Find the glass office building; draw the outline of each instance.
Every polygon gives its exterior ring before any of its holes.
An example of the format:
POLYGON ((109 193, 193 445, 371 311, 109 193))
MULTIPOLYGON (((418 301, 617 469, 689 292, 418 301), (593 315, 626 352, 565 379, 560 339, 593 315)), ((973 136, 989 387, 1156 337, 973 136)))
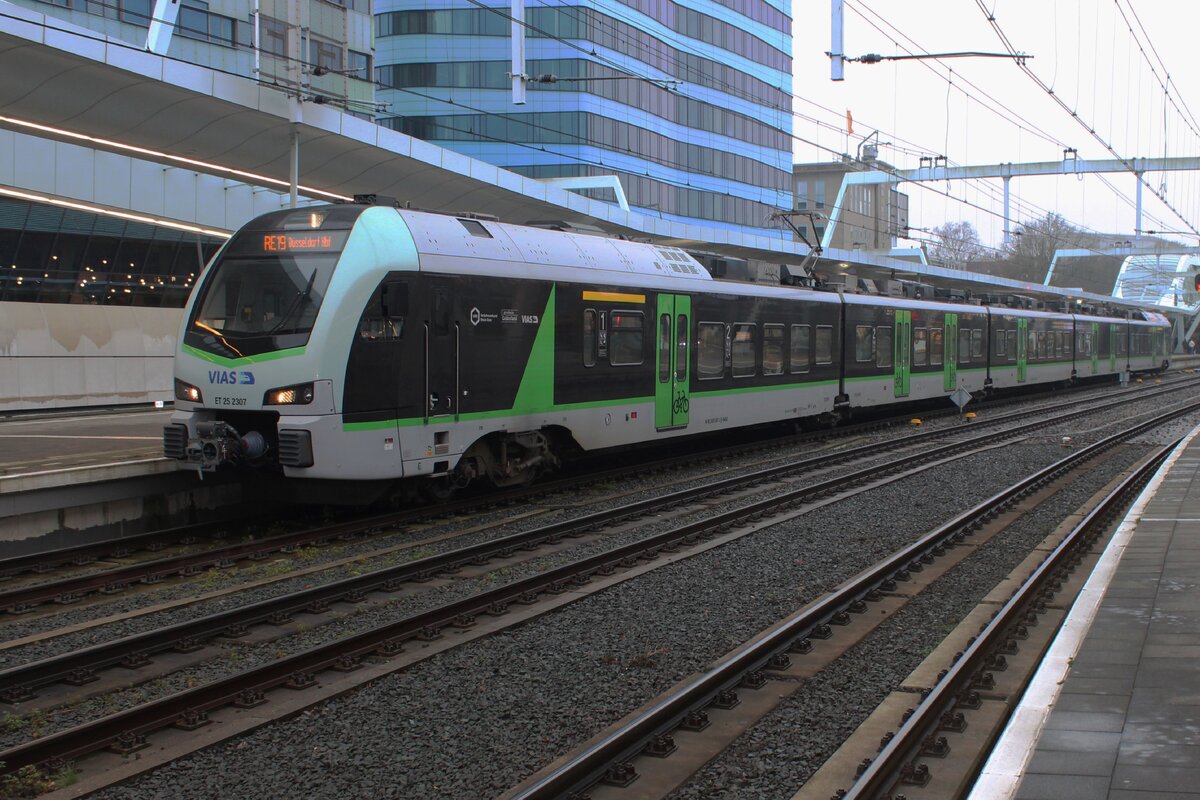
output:
MULTIPOLYGON (((379 123, 533 178, 617 175, 634 210, 697 224, 783 237, 779 226, 768 221, 770 212, 792 208, 791 5, 777 0, 565 0, 530 0, 526 9, 526 74, 532 77, 524 106, 512 103, 510 5, 470 0, 376 0, 377 99, 388 104, 379 123)), ((589 189, 587 195, 612 200, 611 190, 589 189)))

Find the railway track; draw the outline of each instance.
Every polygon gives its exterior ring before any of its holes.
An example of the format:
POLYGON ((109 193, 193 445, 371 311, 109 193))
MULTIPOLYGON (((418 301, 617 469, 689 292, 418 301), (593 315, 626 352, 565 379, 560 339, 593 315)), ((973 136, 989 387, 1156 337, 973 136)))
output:
MULTIPOLYGON (((740 704, 742 698, 767 684, 766 673, 789 670, 793 659, 813 653, 814 641, 828 639, 834 630, 866 612, 1010 507, 1124 440, 1175 417, 1172 413, 1109 437, 1075 453, 999 493, 866 570, 720 659, 711 669, 688 680, 655 699, 570 754, 503 795, 504 800, 539 800, 586 796, 601 800, 624 795, 610 788, 630 786, 643 772, 675 774, 656 777, 639 798, 663 796, 718 750, 699 733, 740 704), (667 766, 682 740, 703 751, 698 755, 674 757, 688 763, 673 770, 667 766)), ((907 694, 913 707, 897 712, 881 740, 867 735, 871 748, 840 758, 844 781, 835 795, 827 782, 802 795, 807 798, 953 797, 968 784, 987 753, 972 750, 944 771, 937 786, 916 795, 944 761, 952 746, 953 733, 965 730, 964 709, 979 708, 981 692, 995 691, 994 673, 1003 670, 1050 597, 1061 588, 1065 577, 1120 509, 1127 505, 1174 448, 1171 444, 1146 461, 1101 500, 1034 570, 998 611, 919 695, 907 694)), ((772 701, 769 697, 755 709, 740 712, 744 720, 764 716, 772 701)), ((742 729, 737 722, 715 737, 725 744, 742 729)), ((1005 695, 1014 706, 1025 681, 1017 679, 1017 689, 1005 695)), ((786 690, 777 691, 774 703, 786 697, 786 690)), ((987 745, 998 732, 982 738, 987 745)), ((857 635, 869 633, 869 623, 857 635)), ((991 714, 1002 723, 1004 714, 991 714)))
MULTIPOLYGON (((156 584, 171 577, 190 578, 210 569, 227 569, 245 561, 262 561, 274 555, 291 553, 302 547, 323 546, 331 542, 347 542, 430 520, 433 516, 469 513, 482 507, 517 503, 539 493, 571 491, 583 481, 596 482, 627 476, 629 469, 621 467, 555 482, 540 488, 518 490, 479 500, 464 500, 439 510, 423 508, 283 533, 166 557, 146 560, 123 566, 22 585, 0 590, 0 612, 25 613, 44 603, 72 604, 91 594, 116 595, 134 584, 156 584)), ((102 551, 107 559, 128 555, 136 546, 159 550, 170 539, 162 534, 146 534, 116 552, 108 549, 121 543, 98 543, 42 556, 34 555, 0 561, 0 574, 14 575, 25 570, 43 571, 55 562, 79 566, 94 562, 102 551)), ((773 478, 792 471, 809 469, 818 464, 829 465, 887 449, 908 446, 952 435, 953 431, 940 430, 898 437, 891 441, 804 460, 783 468, 756 473, 754 479, 773 478)), ((695 464, 695 456, 675 456, 643 466, 643 471, 662 471, 695 464)), ((204 526, 202 530, 177 531, 185 544, 216 533, 221 539, 228 535, 228 526, 204 526)), ((977 427, 1003 424, 1024 418, 1029 412, 1021 411, 992 417, 975 423, 977 427)), ((1177 385, 1139 393, 1146 399, 1183 390, 1200 382, 1188 379, 1177 385)), ((707 457, 716 460, 744 454, 745 448, 723 448, 707 457)), ((1100 404, 1098 409, 1113 408, 1126 401, 1116 398, 1100 404)), ((1067 401, 1039 412, 1076 406, 1078 401, 1067 401)), ((715 487, 721 491, 737 489, 736 480, 715 487)), ((807 436, 791 445, 808 443, 807 436)))
MULTIPOLYGON (((610 465, 608 457, 595 460, 600 468, 586 467, 576 474, 526 487, 489 493, 483 497, 468 497, 431 507, 420 507, 332 525, 310 526, 273 535, 269 519, 254 520, 240 533, 232 523, 201 523, 0 559, 0 582, 10 582, 22 575, 44 576, 107 561, 120 561, 142 553, 152 555, 144 569, 137 564, 124 571, 113 570, 108 581, 89 575, 75 577, 73 586, 65 582, 58 593, 36 600, 26 600, 20 593, 0 592, 0 611, 25 611, 29 605, 52 600, 71 602, 84 593, 117 587, 159 573, 163 575, 223 565, 232 560, 252 559, 325 540, 423 522, 433 518, 477 512, 485 508, 515 504, 557 492, 570 492, 582 485, 628 476, 627 464, 610 465), (161 559, 152 557, 167 548, 214 542, 214 547, 161 559), (221 545, 227 539, 239 539, 235 544, 221 545)), ((818 432, 706 449, 651 459, 639 467, 646 472, 668 471, 696 465, 697 459, 716 461, 767 451, 851 437, 906 424, 912 415, 908 413, 818 432)), ((1061 391, 988 399, 979 407, 991 409, 1061 397, 1061 391)), ((949 409, 925 409, 920 413, 928 419, 954 417, 959 412, 949 409)), ((1134 387, 1107 393, 1111 397, 1131 397, 1153 390, 1148 387, 1134 387)), ((1176 379, 1181 383, 1195 383, 1195 379, 1185 375, 1176 379)), ((1055 407, 1067 407, 1072 401, 1054 403, 1055 407)), ((285 525, 297 526, 298 520, 286 520, 285 525)), ((1080 392, 1092 389, 1091 385, 1080 387, 1080 392)))
MULTIPOLYGON (((846 475, 796 490, 594 555, 590 558, 411 616, 275 662, 264 667, 218 681, 0 753, 7 769, 71 758, 112 746, 131 752, 143 746, 142 736, 180 721, 187 727, 202 725, 207 714, 230 704, 255 705, 271 687, 311 687, 322 669, 354 670, 368 657, 393 657, 406 643, 435 641, 445 630, 479 625, 480 616, 512 614, 514 609, 548 595, 558 596, 587 581, 601 582, 610 572, 633 571, 645 560, 681 546, 718 536, 747 521, 777 513, 779 508, 812 501, 823 494, 845 490, 846 475)), ((370 590, 399 591, 404 580, 428 578, 438 573, 468 567, 485 558, 510 558, 521 548, 566 537, 583 536, 603 524, 695 500, 700 494, 687 490, 664 499, 635 503, 614 512, 556 525, 363 576, 355 580, 316 589, 149 634, 99 646, 59 658, 40 661, 0 673, 0 685, 12 701, 27 698, 32 690, 64 677, 78 684, 93 679, 98 669, 124 661, 131 667, 166 649, 191 649, 208 637, 230 632, 255 623, 286 624, 289 615, 308 612, 325 613, 334 602, 361 603, 370 590)), ((971 450, 1008 431, 945 446, 927 457, 948 458, 951 450, 971 450)), ((899 466, 895 463, 859 470, 858 481, 874 480, 899 466)), ((1061 417, 1037 423, 1044 426, 1061 421, 1061 417)), ((747 482, 760 484, 765 476, 757 475, 747 482)), ((903 457, 904 467, 911 468, 911 460, 903 457)))

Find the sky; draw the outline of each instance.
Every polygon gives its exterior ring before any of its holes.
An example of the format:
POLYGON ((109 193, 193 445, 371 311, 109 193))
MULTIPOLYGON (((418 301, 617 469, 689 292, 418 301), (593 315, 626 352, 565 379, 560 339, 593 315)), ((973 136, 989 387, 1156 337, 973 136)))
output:
MULTIPOLYGON (((793 31, 796 161, 836 161, 841 153, 855 154, 863 137, 879 129, 880 158, 899 168, 918 168, 921 155, 945 155, 952 166, 1062 160, 1065 147, 1076 148, 1079 158, 1114 159, 1099 136, 1122 157, 1200 156, 1200 70, 1195 67, 1196 32, 1200 26, 1200 2, 1169 0, 845 0, 844 51, 847 55, 1007 51, 988 18, 989 12, 1014 49, 1030 56, 1025 65, 1053 92, 1053 97, 1011 59, 983 58, 889 61, 877 64, 846 63, 844 82, 830 80, 830 0, 794 0, 793 31), (846 110, 852 113, 854 134, 846 135, 846 110), (1169 102, 1161 85, 1169 75, 1169 102)), ((1012 180, 1014 225, 1055 211, 1086 230, 1133 238, 1135 227, 1136 178, 1128 172, 1103 175, 1017 178, 1012 180)), ((970 221, 985 245, 998 246, 1002 240, 1002 180, 903 184, 910 197, 910 223, 915 237, 928 238, 926 230, 947 221, 970 221)), ((1200 172, 1146 173, 1147 180, 1185 217, 1185 223, 1145 187, 1143 230, 1169 231, 1200 229, 1200 172)), ((1171 237, 1196 246, 1197 235, 1171 237)))

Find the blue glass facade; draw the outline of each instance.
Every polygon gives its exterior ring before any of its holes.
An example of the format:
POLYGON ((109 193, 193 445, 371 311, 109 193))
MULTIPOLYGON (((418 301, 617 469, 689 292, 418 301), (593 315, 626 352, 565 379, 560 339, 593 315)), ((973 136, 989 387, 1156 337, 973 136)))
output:
MULTIPOLYGON (((767 218, 772 211, 792 208, 791 20, 781 0, 526 0, 526 74, 555 77, 556 82, 530 82, 525 106, 512 104, 509 5, 471 0, 376 0, 377 99, 389 104, 379 123, 534 178, 618 174, 631 205, 642 212, 697 224, 784 236, 767 218)), ((607 200, 602 190, 586 191, 607 200)))

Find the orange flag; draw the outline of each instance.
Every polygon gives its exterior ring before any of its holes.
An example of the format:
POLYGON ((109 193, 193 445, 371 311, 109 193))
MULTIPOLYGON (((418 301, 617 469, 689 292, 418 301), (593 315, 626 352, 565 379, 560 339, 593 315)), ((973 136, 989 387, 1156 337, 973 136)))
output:
POLYGON ((853 125, 853 120, 851 111, 848 108, 846 111, 846 126, 848 134, 854 134, 853 125))

